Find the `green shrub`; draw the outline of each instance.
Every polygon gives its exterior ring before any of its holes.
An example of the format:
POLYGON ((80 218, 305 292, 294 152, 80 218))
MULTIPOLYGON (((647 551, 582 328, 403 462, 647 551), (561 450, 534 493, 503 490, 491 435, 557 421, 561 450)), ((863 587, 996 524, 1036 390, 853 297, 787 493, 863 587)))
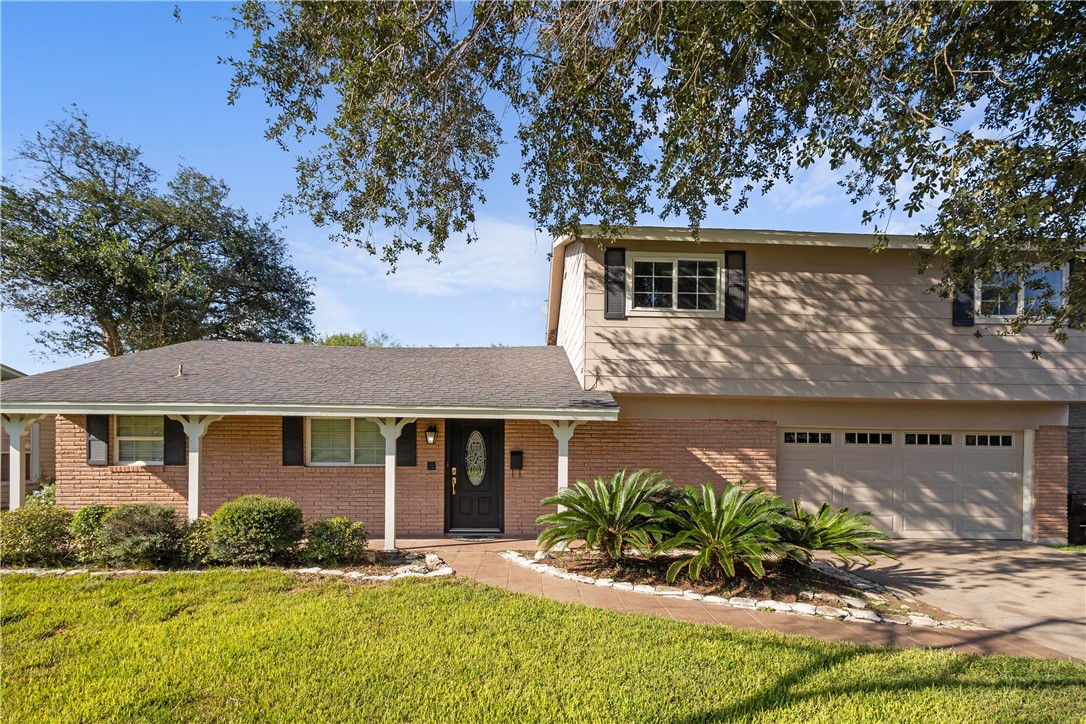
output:
POLYGON ((195 567, 202 567, 207 565, 212 561, 211 554, 212 522, 211 517, 203 516, 186 524, 181 531, 180 556, 182 564, 195 567))
POLYGON ((367 542, 367 530, 361 522, 354 522, 342 517, 317 521, 308 528, 306 546, 302 555, 304 559, 312 562, 332 565, 362 562, 367 542))
POLYGON ((680 550, 679 558, 668 568, 667 579, 673 582, 683 571, 692 580, 700 580, 705 572, 733 577, 738 563, 759 578, 765 575, 764 562, 786 556, 790 548, 779 540, 778 530, 787 523, 787 508, 776 495, 765 493, 762 487, 744 489, 745 480, 726 487, 718 499, 712 484, 702 485, 700 492, 691 486, 685 488, 683 500, 675 506, 675 510, 665 514, 681 531, 660 544, 658 551, 680 550))
POLYGON ((869 511, 854 513, 846 507, 833 510, 828 503, 823 503, 816 513, 809 513, 801 507, 800 501, 792 500, 792 518, 778 528, 778 533, 782 541, 792 546, 791 557, 803 565, 809 565, 816 550, 830 552, 846 564, 851 564, 854 557, 861 558, 870 564, 876 556, 895 557, 875 543, 890 539, 885 532, 871 524, 869 511))
POLYGON ((67 510, 53 506, 35 505, 0 512, 0 559, 4 566, 19 566, 40 564, 55 565, 64 559, 69 553, 70 534, 69 530, 72 514, 67 510))
POLYGON ((27 496, 26 505, 55 505, 56 501, 56 478, 39 475, 37 482, 38 486, 34 491, 27 496))
POLYGON ((302 511, 295 502, 286 498, 274 498, 258 495, 246 495, 224 504, 212 516, 211 556, 216 561, 238 564, 265 564, 275 561, 283 561, 294 552, 304 533, 302 511))
POLYGON ((102 559, 111 564, 150 567, 170 565, 175 559, 179 542, 179 531, 175 510, 171 507, 146 504, 133 504, 117 507, 102 519, 99 533, 102 559))
POLYGON ((583 539, 589 549, 597 549, 611 561, 623 559, 633 548, 645 554, 652 549, 654 540, 666 531, 661 525, 663 511, 652 501, 670 486, 657 474, 642 469, 629 474, 622 469, 609 480, 597 478, 592 486, 579 480, 572 486, 544 500, 541 504, 565 506, 565 510, 539 517, 537 523, 548 526, 538 535, 538 542, 542 550, 547 551, 559 544, 569 544, 583 539))
POLYGON ((100 535, 103 519, 112 511, 111 507, 103 505, 92 505, 83 508, 76 512, 71 521, 70 530, 73 550, 77 559, 85 563, 91 563, 100 562, 102 546, 100 535))

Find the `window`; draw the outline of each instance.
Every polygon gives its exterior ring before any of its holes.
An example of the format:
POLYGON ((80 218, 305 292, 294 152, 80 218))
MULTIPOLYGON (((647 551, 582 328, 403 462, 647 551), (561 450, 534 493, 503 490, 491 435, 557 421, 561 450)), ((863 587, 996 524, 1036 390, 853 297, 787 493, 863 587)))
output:
POLYGON ((905 433, 905 438, 904 442, 906 446, 952 446, 953 442, 953 435, 948 433, 927 432, 929 433, 905 433))
POLYGON ((833 441, 831 432, 806 431, 785 431, 783 438, 785 444, 815 444, 830 445, 833 441))
POLYGON ((385 445, 384 438, 375 422, 359 418, 309 418, 309 464, 314 465, 380 465, 384 464, 385 445))
POLYGON ((893 433, 869 432, 845 432, 845 445, 893 445, 893 433))
POLYGON ((630 274, 633 282, 629 300, 631 310, 694 313, 714 313, 720 311, 719 291, 722 262, 720 258, 703 255, 684 258, 674 258, 647 255, 632 259, 630 274))
POLYGON ((162 465, 164 461, 164 418, 160 416, 116 416, 116 463, 124 464, 162 465))
POLYGON ((1039 307, 1044 294, 1050 290, 1058 297, 1062 294, 1067 266, 1056 269, 1048 269, 1041 267, 1034 267, 1024 279, 1012 274, 1001 274, 991 280, 977 283, 977 317, 996 319, 1012 317, 1033 311, 1039 307))
POLYGON ((1013 435, 986 434, 965 434, 965 445, 971 447, 1013 447, 1013 435))

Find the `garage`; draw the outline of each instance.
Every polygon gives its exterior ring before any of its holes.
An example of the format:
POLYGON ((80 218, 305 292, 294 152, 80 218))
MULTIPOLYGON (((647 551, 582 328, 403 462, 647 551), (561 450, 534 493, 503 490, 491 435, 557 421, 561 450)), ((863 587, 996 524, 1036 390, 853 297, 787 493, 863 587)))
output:
POLYGON ((1022 539, 1022 489, 1023 446, 1022 431, 896 430, 849 428, 824 429, 783 427, 779 429, 778 490, 784 499, 797 498, 811 506, 828 500, 832 505, 872 511, 874 522, 896 538, 1022 539))

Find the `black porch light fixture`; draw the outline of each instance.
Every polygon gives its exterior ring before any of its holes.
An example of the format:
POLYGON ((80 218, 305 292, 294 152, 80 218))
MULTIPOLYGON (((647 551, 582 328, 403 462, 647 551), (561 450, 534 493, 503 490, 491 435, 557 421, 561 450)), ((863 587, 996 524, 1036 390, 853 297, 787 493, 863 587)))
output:
POLYGON ((436 443, 437 435, 437 429, 436 425, 431 424, 425 431, 425 436, 427 444, 431 445, 436 443))

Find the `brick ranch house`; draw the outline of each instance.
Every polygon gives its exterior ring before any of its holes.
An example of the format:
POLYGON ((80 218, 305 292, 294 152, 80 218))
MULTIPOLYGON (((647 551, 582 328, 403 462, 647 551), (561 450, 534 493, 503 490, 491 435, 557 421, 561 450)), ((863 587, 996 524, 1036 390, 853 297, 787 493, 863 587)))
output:
MULTIPOLYGON (((1068 472, 1083 464, 1068 457, 1083 429, 1067 425, 1086 401, 1086 334, 1073 331, 1065 344, 1045 337, 1041 326, 1011 337, 995 334, 1028 300, 1028 287, 1010 295, 980 285, 946 301, 925 293, 935 279, 914 273, 911 238, 893 238, 882 253, 869 252, 870 236, 706 229, 697 244, 679 229, 637 228, 613 245, 567 238, 555 241, 551 266, 547 347, 474 349, 357 349, 204 341, 185 343, 0 383, 4 429, 17 442, 37 416, 56 414, 57 502, 72 509, 94 503, 152 502, 172 505, 193 519, 246 492, 291 497, 309 518, 343 515, 363 522, 392 549, 398 537, 478 534, 535 535, 541 500, 574 479, 609 476, 622 467, 657 469, 680 484, 746 479, 792 498, 869 510, 894 537, 1066 541, 1068 472)), ((1067 267, 1046 276, 1057 288, 1071 270, 1067 267)))

